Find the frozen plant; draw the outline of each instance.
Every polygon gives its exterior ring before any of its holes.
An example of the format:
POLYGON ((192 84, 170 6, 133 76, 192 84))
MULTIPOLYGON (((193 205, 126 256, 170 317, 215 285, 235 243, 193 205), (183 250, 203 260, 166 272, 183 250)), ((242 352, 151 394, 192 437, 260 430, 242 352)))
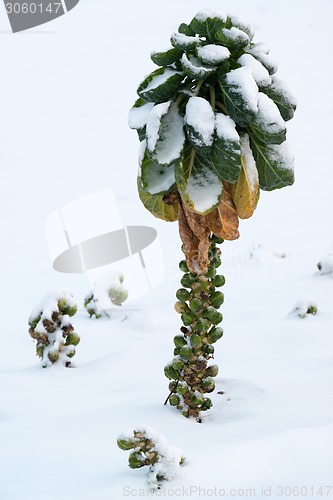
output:
POLYGON ((303 319, 307 317, 307 315, 316 315, 318 312, 318 308, 315 302, 311 300, 307 300, 303 299, 304 300, 299 300, 290 314, 292 316, 296 316, 303 319))
POLYGON ((132 450, 129 456, 129 467, 133 469, 141 468, 145 466, 149 467, 148 475, 148 483, 154 489, 160 488, 162 480, 171 480, 177 473, 180 466, 184 464, 185 459, 179 450, 173 446, 169 445, 163 435, 146 426, 142 427, 140 426, 133 431, 122 434, 118 437, 117 444, 119 448, 125 451, 132 450))
POLYGON ((319 274, 324 275, 328 275, 333 276, 333 255, 331 254, 328 255, 328 256, 322 259, 318 262, 317 267, 319 271, 319 274))
POLYGON ((75 315, 77 311, 77 306, 74 301, 72 295, 66 292, 60 293, 49 293, 37 307, 31 315, 29 321, 29 333, 31 337, 37 341, 36 348, 36 354, 41 358, 43 368, 48 367, 55 363, 69 367, 72 359, 75 354, 75 347, 80 343, 80 336, 75 332, 71 322, 71 317, 75 315))
POLYGON ((254 32, 251 24, 242 18, 210 9, 198 12, 189 24, 182 23, 176 32, 171 35, 171 47, 164 51, 151 53, 151 59, 159 68, 146 76, 137 89, 138 98, 129 114, 129 126, 137 131, 140 141, 138 189, 141 202, 154 216, 167 221, 178 221, 182 247, 186 260, 179 264, 184 273, 176 307, 183 321, 182 334, 175 337, 175 358, 165 369, 166 376, 171 379, 169 403, 177 407, 184 416, 200 419, 200 412, 211 408, 212 402, 205 394, 214 391, 214 377, 217 373, 217 365, 207 366, 214 353, 213 343, 224 333, 217 325, 223 319, 218 310, 224 299, 223 293, 217 290, 225 281, 224 276, 215 274, 221 262, 219 244, 226 240, 236 240, 239 236, 239 220, 251 217, 258 203, 260 189, 268 191, 292 185, 294 181, 293 155, 286 140, 286 122, 293 117, 297 105, 294 95, 288 84, 276 77, 277 66, 271 58, 266 44, 253 42, 254 32))
POLYGON ((93 315, 98 319, 102 317, 110 317, 107 311, 112 308, 113 305, 120 306, 128 299, 128 292, 124 286, 124 275, 121 273, 106 273, 97 280, 94 286, 94 290, 87 295, 84 300, 84 306, 91 318, 93 315))

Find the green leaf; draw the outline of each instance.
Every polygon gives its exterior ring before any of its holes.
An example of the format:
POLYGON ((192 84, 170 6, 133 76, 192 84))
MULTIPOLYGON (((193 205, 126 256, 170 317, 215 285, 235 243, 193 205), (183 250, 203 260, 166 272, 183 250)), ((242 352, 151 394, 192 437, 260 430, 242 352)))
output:
POLYGON ((184 204, 190 211, 205 215, 212 211, 219 205, 223 189, 223 185, 219 178, 213 169, 210 160, 199 155, 188 143, 184 149, 182 157, 175 163, 175 175, 178 190, 184 204))
POLYGON ((250 134, 250 139, 251 147, 258 171, 260 188, 264 190, 269 191, 282 188, 294 184, 294 179, 293 164, 294 158, 292 153, 289 148, 287 141, 286 141, 280 145, 266 145, 257 140, 251 132, 250 134))
POLYGON ((225 26, 225 18, 211 17, 206 16, 208 15, 202 15, 202 13, 198 13, 196 17, 193 18, 189 26, 196 33, 200 36, 204 37, 208 40, 213 40, 216 33, 222 30, 225 26))
POLYGON ((151 58, 153 62, 159 66, 163 66, 164 67, 172 65, 174 63, 180 59, 183 53, 183 51, 177 48, 174 48, 174 47, 162 52, 152 52, 151 54, 151 58))
POLYGON ((258 101, 258 112, 251 124, 249 126, 250 129, 261 142, 269 144, 282 144, 286 139, 286 126, 277 106, 266 94, 259 92, 258 101))
POLYGON ((158 194, 160 193, 165 194, 172 187, 175 182, 174 169, 174 165, 168 166, 162 165, 157 162, 149 157, 146 149, 141 165, 141 178, 143 189, 148 193, 152 195, 158 194))
POLYGON ((170 165, 176 161, 181 155, 185 140, 184 125, 184 117, 180 115, 178 105, 174 102, 169 102, 157 104, 150 113, 146 129, 147 144, 149 155, 152 159, 156 160, 160 165, 170 165))
POLYGON ((147 102, 152 102, 157 103, 164 102, 172 98, 180 86, 184 76, 179 72, 169 68, 159 68, 147 76, 143 82, 140 85, 137 90, 138 95, 147 102))
POLYGON ((273 100, 279 109, 282 117, 285 121, 287 121, 293 118, 296 107, 296 100, 292 92, 288 87, 285 82, 281 81, 274 81, 271 86, 267 87, 263 90, 265 94, 273 100))
POLYGON ((224 28, 220 31, 216 33, 214 37, 217 41, 221 43, 226 47, 233 50, 240 50, 245 48, 249 45, 250 41, 249 36, 243 31, 235 27, 231 27, 230 29, 224 28))
POLYGON ((186 108, 185 119, 184 119, 186 128, 187 136, 190 142, 200 155, 204 156, 208 156, 212 148, 213 142, 215 123, 215 115, 209 102, 205 98, 193 96, 188 101, 186 108))
POLYGON ((258 99, 258 88, 252 75, 250 70, 246 67, 242 67, 231 71, 225 75, 221 75, 219 78, 219 83, 224 99, 224 103, 231 118, 238 124, 242 126, 245 126, 253 121, 258 111, 257 103, 258 99))
POLYGON ((157 218, 170 222, 176 221, 178 218, 178 202, 172 205, 168 205, 163 202, 163 193, 152 195, 146 192, 143 188, 142 182, 139 176, 137 180, 138 191, 140 199, 144 206, 151 214, 157 218))
POLYGON ((183 23, 179 26, 178 31, 179 33, 184 34, 188 36, 195 36, 195 33, 190 26, 185 23, 183 23))
POLYGON ((215 126, 216 128, 212 151, 211 150, 210 159, 215 170, 219 178, 230 183, 235 183, 239 176, 241 169, 241 159, 240 138, 236 130, 235 122, 228 116, 226 116, 221 113, 217 113, 215 117, 215 126))
POLYGON ((192 79, 198 80, 202 80, 206 79, 210 76, 216 72, 217 68, 212 66, 207 66, 202 63, 199 59, 192 55, 188 56, 184 53, 181 59, 182 68, 185 74, 192 79))
POLYGON ((173 33, 170 40, 172 45, 176 48, 183 51, 189 51, 194 50, 196 46, 200 44, 201 42, 199 38, 195 36, 189 36, 182 33, 173 33))

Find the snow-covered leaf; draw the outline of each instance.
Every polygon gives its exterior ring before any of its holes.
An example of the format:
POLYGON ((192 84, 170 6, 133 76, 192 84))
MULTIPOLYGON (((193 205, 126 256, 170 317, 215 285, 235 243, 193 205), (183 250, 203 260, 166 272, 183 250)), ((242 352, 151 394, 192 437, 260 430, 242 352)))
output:
POLYGON ((210 153, 213 143, 215 123, 215 118, 214 113, 210 104, 207 100, 201 97, 191 97, 186 105, 185 122, 188 139, 194 147, 201 155, 206 156, 210 153))
POLYGON ((195 49, 196 46, 201 43, 200 38, 195 36, 189 36, 182 33, 178 33, 176 32, 171 35, 171 39, 170 40, 172 45, 176 48, 183 51, 185 50, 188 51, 195 49))
POLYGON ((212 151, 211 150, 210 158, 213 166, 216 172, 221 179, 231 183, 235 183, 239 176, 241 168, 240 147, 240 139, 236 129, 235 122, 230 117, 220 113, 216 113, 215 118, 215 133, 212 151))
POLYGON ((138 133, 140 141, 141 141, 145 138, 146 126, 149 115, 154 106, 154 103, 148 103, 141 98, 139 98, 129 112, 128 119, 128 124, 131 129, 136 129, 138 133))
POLYGON ((151 54, 151 58, 153 62, 159 66, 161 66, 165 67, 171 65, 180 59, 183 53, 183 51, 177 48, 173 47, 166 50, 167 51, 157 52, 152 52, 151 54))
POLYGON ((170 222, 176 221, 178 218, 178 203, 171 205, 164 203, 163 200, 164 193, 152 195, 144 190, 141 179, 142 178, 138 177, 137 182, 138 191, 140 199, 143 204, 148 211, 157 218, 170 222))
POLYGON ((273 60, 269 54, 270 50, 266 44, 259 42, 260 43, 251 44, 250 48, 246 50, 266 68, 270 75, 272 75, 276 72, 278 68, 277 63, 273 60))
POLYGON ((249 68, 256 83, 260 89, 265 88, 271 84, 271 78, 268 71, 261 62, 256 59, 252 54, 244 54, 238 59, 238 63, 242 66, 244 66, 249 68))
POLYGON ((192 55, 188 56, 184 53, 181 59, 181 63, 184 73, 192 79, 201 80, 208 78, 211 75, 216 72, 216 67, 209 66, 205 66, 199 59, 192 55))
POLYGON ((258 111, 258 88, 250 70, 246 67, 242 67, 231 71, 225 75, 220 76, 219 81, 223 96, 225 105, 230 116, 238 125, 245 126, 252 122, 258 111))
POLYGON ((219 178, 213 169, 210 161, 196 153, 195 149, 189 145, 184 148, 182 157, 175 163, 175 174, 178 190, 181 196, 183 202, 187 209, 194 212, 205 215, 214 209, 219 203, 222 194, 223 186, 219 178))
POLYGON ((259 92, 258 99, 258 112, 251 124, 249 126, 252 131, 261 142, 269 144, 280 144, 286 140, 286 126, 284 121, 277 106, 266 94, 259 92))
POLYGON ((174 94, 178 89, 184 77, 182 73, 169 68, 159 68, 147 76, 137 89, 138 95, 148 102, 160 103, 168 100, 173 97, 174 94))
POLYGON ((259 198, 259 180, 258 173, 249 142, 249 136, 246 134, 241 137, 241 162, 242 166, 240 174, 236 184, 231 185, 231 194, 237 210, 237 215, 242 219, 246 219, 252 216, 254 211, 256 208, 259 198))
POLYGON ((294 182, 294 169, 293 171, 294 156, 287 141, 279 145, 266 145, 262 143, 250 132, 250 141, 251 147, 256 163, 259 175, 260 188, 267 191, 281 188, 292 185, 294 182))
POLYGON ((204 37, 208 40, 213 40, 214 36, 217 32, 221 31, 225 24, 227 17, 223 12, 219 12, 211 9, 207 9, 198 12, 192 20, 190 24, 191 29, 200 36, 204 37))
POLYGON ((154 159, 160 164, 165 165, 169 165, 180 157, 184 144, 185 138, 183 117, 180 115, 177 103, 169 101, 169 102, 159 104, 155 106, 149 115, 146 131, 147 143, 150 158, 154 159))
POLYGON ((212 65, 218 65, 230 57, 230 51, 225 47, 218 45, 213 44, 209 44, 197 48, 196 53, 197 57, 202 63, 212 65))
POLYGON ((250 41, 249 36, 243 31, 235 27, 231 27, 230 29, 224 28, 216 33, 214 37, 215 39, 229 49, 235 50, 239 50, 243 49, 249 45, 250 41))
POLYGON ((252 40, 254 36, 254 28, 251 22, 245 18, 240 16, 231 15, 228 20, 230 20, 231 25, 239 29, 247 34, 250 40, 252 40))
POLYGON ((264 89, 265 94, 273 100, 279 109, 281 115, 285 121, 292 119, 297 106, 297 100, 295 94, 293 90, 287 82, 278 80, 274 78, 272 85, 269 86, 264 89))
POLYGON ((178 31, 178 33, 187 35, 188 36, 195 36, 195 33, 189 25, 185 23, 183 23, 179 26, 178 31))
POLYGON ((152 195, 161 193, 165 194, 172 186, 175 182, 174 169, 174 165, 167 166, 159 164, 156 160, 150 158, 148 155, 146 149, 143 159, 141 163, 141 179, 144 190, 152 195))

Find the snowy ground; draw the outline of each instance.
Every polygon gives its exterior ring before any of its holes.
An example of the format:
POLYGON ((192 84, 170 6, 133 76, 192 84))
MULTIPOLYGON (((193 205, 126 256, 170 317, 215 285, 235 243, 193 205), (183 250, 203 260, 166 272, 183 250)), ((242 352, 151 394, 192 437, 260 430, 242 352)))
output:
POLYGON ((145 470, 133 471, 127 467, 127 455, 116 447, 117 434, 138 424, 150 425, 183 451, 187 459, 181 476, 167 484, 161 495, 200 498, 211 496, 264 498, 262 487, 269 498, 333 498, 332 456, 333 434, 332 378, 333 368, 333 279, 316 274, 316 263, 333 249, 331 174, 332 75, 330 22, 333 6, 328 0, 268 3, 263 0, 204 1, 132 2, 112 3, 108 0, 82 1, 71 13, 33 31, 12 35, 3 8, 0 12, 0 56, 2 71, 0 185, 2 243, 1 247, 0 454, 0 500, 106 500, 147 494, 145 470), (153 220, 139 203, 136 193, 137 135, 127 128, 127 111, 134 101, 136 85, 153 66, 149 58, 150 50, 167 48, 170 33, 205 6, 222 8, 250 18, 256 26, 256 40, 268 41, 279 64, 279 75, 290 80, 298 92, 299 106, 295 119, 288 126, 288 136, 296 155, 296 186, 262 196, 255 217, 241 224, 241 240, 223 245, 226 302, 223 306, 225 337, 217 344, 216 361, 220 367, 213 407, 201 425, 182 418, 175 409, 163 406, 168 384, 162 368, 172 357, 172 339, 181 324, 172 306, 180 275, 177 264, 181 257, 176 225, 153 220), (110 186, 115 190, 125 224, 151 224, 159 231, 169 277, 155 292, 132 305, 133 310, 116 312, 112 320, 91 321, 81 309, 73 322, 81 338, 73 369, 56 368, 41 370, 26 326, 30 312, 49 289, 65 288, 72 291, 80 305, 89 287, 85 276, 59 274, 51 269, 43 229, 47 216, 64 203, 110 186), (319 315, 303 319, 287 316, 299 299, 316 301, 319 315))

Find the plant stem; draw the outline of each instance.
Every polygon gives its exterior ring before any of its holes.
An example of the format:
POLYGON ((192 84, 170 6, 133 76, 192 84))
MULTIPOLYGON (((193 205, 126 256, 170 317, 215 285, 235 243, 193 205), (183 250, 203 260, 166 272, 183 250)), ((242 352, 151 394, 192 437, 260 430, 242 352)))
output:
POLYGON ((223 106, 225 105, 217 101, 216 104, 216 106, 220 108, 226 116, 227 114, 228 116, 228 112, 225 106, 223 106))

